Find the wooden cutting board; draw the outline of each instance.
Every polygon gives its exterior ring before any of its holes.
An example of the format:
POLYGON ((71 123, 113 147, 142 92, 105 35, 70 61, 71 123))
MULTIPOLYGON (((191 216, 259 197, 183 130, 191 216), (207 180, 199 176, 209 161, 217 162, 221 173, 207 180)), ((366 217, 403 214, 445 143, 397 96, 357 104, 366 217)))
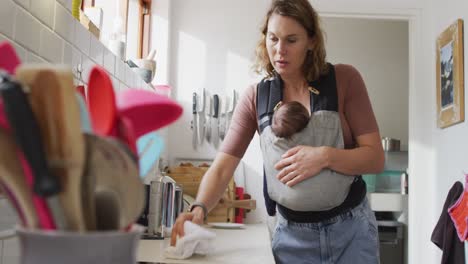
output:
MULTIPOLYGON (((184 194, 187 194, 193 197, 196 197, 201 180, 208 169, 208 167, 202 167, 188 166, 182 166, 170 167, 167 172, 167 175, 174 179, 178 185, 182 186, 184 194)), ((223 206, 218 204, 208 215, 207 220, 209 222, 235 222, 235 208, 223 206)), ((224 194, 230 200, 235 200, 235 185, 234 180, 232 177, 224 194)))

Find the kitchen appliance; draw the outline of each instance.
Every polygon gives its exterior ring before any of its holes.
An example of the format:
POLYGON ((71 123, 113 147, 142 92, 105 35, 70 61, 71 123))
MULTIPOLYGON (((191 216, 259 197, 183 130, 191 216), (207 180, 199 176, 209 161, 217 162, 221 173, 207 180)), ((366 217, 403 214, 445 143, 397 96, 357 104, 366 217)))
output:
POLYGON ((148 235, 153 237, 164 238, 170 231, 177 217, 183 211, 183 190, 171 177, 164 175, 157 177, 155 181, 151 181, 150 188, 148 217, 148 235))
POLYGON ((380 246, 380 258, 381 264, 393 264, 404 263, 404 226, 402 223, 395 221, 378 221, 379 242, 380 246))

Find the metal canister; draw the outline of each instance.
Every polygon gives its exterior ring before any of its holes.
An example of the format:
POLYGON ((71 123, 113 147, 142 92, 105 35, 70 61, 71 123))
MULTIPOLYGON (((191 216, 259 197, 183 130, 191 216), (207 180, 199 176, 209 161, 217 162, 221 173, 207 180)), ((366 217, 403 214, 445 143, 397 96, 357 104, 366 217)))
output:
POLYGON ((382 146, 384 151, 400 151, 400 140, 388 137, 383 137, 381 141, 382 142, 382 146))
POLYGON ((164 230, 163 219, 164 215, 163 200, 163 196, 165 184, 164 185, 163 177, 159 176, 155 181, 151 181, 150 188, 149 203, 148 214, 148 233, 155 236, 159 237, 164 238, 164 230))

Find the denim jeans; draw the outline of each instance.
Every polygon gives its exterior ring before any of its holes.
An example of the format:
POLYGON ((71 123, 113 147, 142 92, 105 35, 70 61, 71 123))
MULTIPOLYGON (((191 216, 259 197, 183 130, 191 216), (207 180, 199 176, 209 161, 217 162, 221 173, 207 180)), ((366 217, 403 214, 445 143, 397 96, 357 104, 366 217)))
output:
POLYGON ((370 264, 379 263, 379 244, 377 224, 374 213, 370 209, 367 199, 364 199, 362 203, 356 207, 335 217, 316 223, 298 223, 287 220, 278 213, 278 220, 273 234, 272 243, 273 254, 277 264, 298 264, 302 263, 333 264, 370 264))

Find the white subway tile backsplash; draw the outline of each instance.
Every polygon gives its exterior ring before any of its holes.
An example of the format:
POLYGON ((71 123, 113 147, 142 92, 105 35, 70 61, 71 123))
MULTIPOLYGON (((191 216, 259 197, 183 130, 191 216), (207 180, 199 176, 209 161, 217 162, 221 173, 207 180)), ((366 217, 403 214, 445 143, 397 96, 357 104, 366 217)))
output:
POLYGON ((35 54, 31 52, 28 52, 26 62, 31 63, 46 63, 46 61, 35 54))
POLYGON ((126 86, 131 86, 132 80, 133 72, 130 67, 126 66, 125 69, 125 82, 126 86))
POLYGON ((126 65, 123 61, 118 58, 116 58, 116 67, 115 74, 118 79, 123 82, 126 82, 126 75, 125 70, 127 66, 126 65))
POLYGON ((56 0, 59 2, 67 9, 70 11, 68 12, 71 12, 72 2, 72 0, 56 0))
POLYGON ((17 54, 21 61, 26 61, 27 59, 27 53, 28 53, 24 48, 20 46, 15 43, 13 43, 13 45, 17 54))
POLYGON ((90 72, 92 68, 96 65, 95 62, 88 57, 86 56, 82 56, 82 78, 85 83, 88 83, 90 72))
POLYGON ((72 15, 67 11, 65 7, 56 2, 55 7, 55 17, 54 28, 55 32, 66 40, 72 43, 74 42, 74 37, 75 33, 74 26, 74 21, 75 21, 72 15))
POLYGON ((79 21, 75 20, 74 22, 75 34, 74 45, 80 50, 87 56, 91 55, 90 54, 90 47, 91 35, 88 31, 79 21))
POLYGON ((104 67, 111 75, 115 75, 115 70, 116 58, 113 53, 108 50, 105 47, 104 50, 104 67))
POLYGON ((30 9, 30 1, 32 0, 15 0, 15 2, 16 2, 22 6, 24 8, 28 10, 30 9))
POLYGON ((40 55, 50 62, 55 63, 62 63, 63 40, 61 39, 49 29, 44 27, 41 32, 40 48, 39 53, 40 55))
POLYGON ((14 35, 13 39, 22 45, 39 54, 40 40, 40 33, 43 26, 31 15, 20 8, 17 8, 17 10, 14 21, 15 29, 14 35))
POLYGON ((64 41, 63 50, 62 63, 71 66, 73 66, 73 48, 69 43, 65 42, 64 41))
POLYGON ((90 49, 90 53, 89 55, 91 59, 95 61, 98 65, 103 65, 104 51, 104 47, 100 41, 96 38, 93 36, 91 36, 90 49))
POLYGON ((12 21, 14 21, 14 17, 16 10, 16 5, 10 0, 1 0, 0 3, 0 33, 2 33, 8 37, 12 38, 13 32, 13 25, 12 21))
POLYGON ((82 63, 82 55, 76 48, 72 48, 72 63, 71 63, 73 67, 77 67, 78 65, 82 63))
POLYGON ((120 84, 119 80, 114 77, 111 76, 111 78, 113 89, 116 92, 120 91, 119 90, 120 84))
POLYGON ((31 13, 48 26, 48 27, 53 28, 55 1, 56 0, 35 0, 31 2, 31 7, 30 9, 31 13))

